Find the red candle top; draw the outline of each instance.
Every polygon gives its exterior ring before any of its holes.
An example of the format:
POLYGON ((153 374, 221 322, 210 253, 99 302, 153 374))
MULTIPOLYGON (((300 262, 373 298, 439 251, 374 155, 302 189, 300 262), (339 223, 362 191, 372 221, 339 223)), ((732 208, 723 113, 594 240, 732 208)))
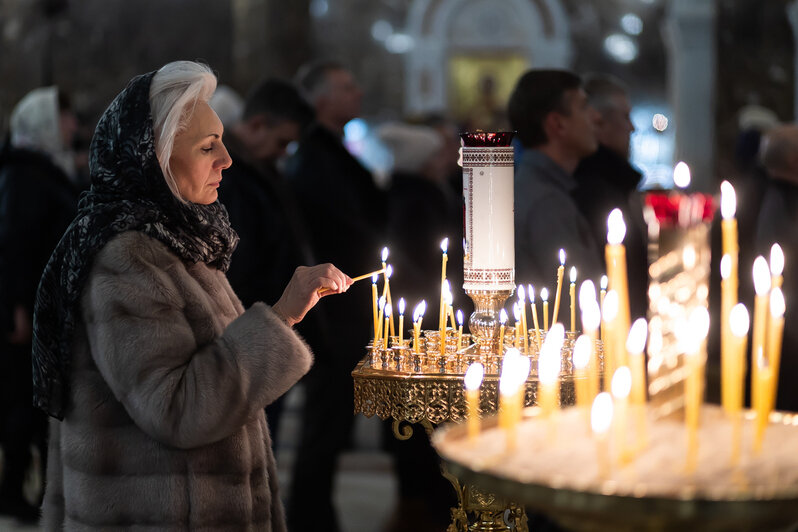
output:
POLYGON ((503 132, 488 132, 478 131, 476 132, 468 132, 460 134, 462 147, 510 147, 515 131, 503 132))
POLYGON ((652 208, 658 222, 662 225, 684 226, 704 222, 711 222, 713 218, 714 205, 712 195, 698 193, 686 194, 676 192, 651 192, 645 195, 645 203, 648 207, 652 208))

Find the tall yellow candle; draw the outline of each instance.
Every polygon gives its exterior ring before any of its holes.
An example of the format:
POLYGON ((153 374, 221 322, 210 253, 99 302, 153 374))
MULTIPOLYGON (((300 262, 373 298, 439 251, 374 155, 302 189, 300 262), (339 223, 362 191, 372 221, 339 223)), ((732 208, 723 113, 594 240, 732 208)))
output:
POLYGON ((575 332, 576 320, 575 288, 577 275, 575 267, 571 267, 570 272, 570 285, 569 289, 570 305, 570 328, 571 332, 575 332))
POLYGON ((544 331, 548 331, 549 327, 548 310, 548 290, 544 287, 541 291, 540 295, 543 302, 543 319, 544 331))
POLYGON ((506 323, 508 318, 506 311, 503 307, 500 312, 500 316, 499 320, 500 322, 500 331, 498 349, 498 355, 503 355, 504 351, 504 340, 506 323))
POLYGON ((739 254, 737 221, 735 217, 736 211, 736 193, 733 186, 727 181, 723 181, 720 186, 721 192, 721 207, 722 251, 723 255, 729 255, 730 259, 730 265, 729 278, 733 287, 734 299, 730 306, 737 304, 738 268, 738 258, 739 254))
POLYGON ((384 336, 384 347, 387 349, 389 346, 389 321, 391 313, 391 303, 386 303, 385 308, 385 313, 384 336))
POLYGON ((535 331, 536 343, 537 350, 539 353, 542 345, 540 330, 540 327, 536 308, 535 295, 534 289, 533 285, 529 284, 528 287, 528 293, 530 301, 531 310, 532 310, 533 323, 535 331))
POLYGON ((446 296, 447 313, 449 318, 450 325, 453 331, 457 331, 457 327, 455 321, 455 317, 452 304, 453 304, 453 296, 450 290, 446 296))
POLYGON ((466 372, 464 382, 466 393, 468 434, 469 440, 474 445, 479 434, 480 429, 479 406, 479 391, 484 375, 484 366, 479 362, 470 364, 466 372))
POLYGON ((759 383, 754 393, 754 408, 756 415, 756 423, 753 449, 757 455, 761 450, 766 427, 767 427, 769 415, 773 407, 771 390, 774 385, 774 372, 766 357, 760 349, 756 355, 756 359, 754 363, 757 368, 756 374, 759 383))
POLYGON ((598 303, 593 299, 586 301, 582 315, 582 322, 583 330, 590 340, 590 358, 588 368, 589 396, 591 399, 599 394, 599 361, 596 346, 599 325, 601 318, 598 303))
POLYGON ((705 307, 695 307, 691 313, 688 322, 686 356, 688 373, 685 382, 685 417, 687 428, 687 472, 693 472, 696 466, 699 446, 698 433, 700 410, 703 399, 703 389, 704 369, 706 361, 702 348, 709 329, 709 313, 705 307))
POLYGON ((404 298, 400 298, 399 305, 398 307, 400 316, 399 319, 399 347, 403 346, 404 324, 405 301, 404 298))
POLYGON ((508 453, 516 449, 517 441, 516 431, 518 421, 520 417, 520 406, 523 401, 526 379, 529 373, 529 358, 522 356, 518 350, 514 348, 508 350, 502 361, 502 368, 499 383, 500 404, 499 409, 499 426, 505 430, 508 453))
POLYGON ((744 304, 738 303, 731 309, 729 326, 731 335, 728 384, 729 406, 728 412, 732 421, 733 433, 731 441, 732 446, 731 463, 734 467, 739 461, 740 455, 741 429, 741 415, 743 404, 745 382, 746 360, 746 347, 750 321, 748 312, 744 304))
POLYGON ((767 351, 767 356, 773 375, 773 383, 770 400, 771 404, 775 404, 779 379, 780 363, 784 325, 785 301, 781 288, 777 287, 771 290, 770 297, 770 318, 768 324, 767 341, 766 339, 767 351))
MULTIPOLYGON (((552 419, 559 406, 561 362, 561 351, 564 339, 564 329, 561 323, 555 323, 547 334, 538 358, 538 394, 537 401, 543 416, 552 419)), ((550 421, 550 438, 553 438, 554 424, 550 421)))
MULTIPOLYGON (((603 316, 604 302, 608 285, 608 278, 606 275, 602 275, 600 282, 600 296, 599 303, 602 316, 603 316)), ((606 340, 604 323, 602 321, 600 332, 600 337, 602 341, 606 340)))
POLYGON ((611 380, 611 390, 613 398, 613 409, 614 413, 613 417, 614 433, 616 452, 616 461, 621 464, 625 463, 630 456, 627 438, 628 408, 629 396, 632 384, 632 379, 630 369, 624 365, 615 370, 611 380))
POLYGON ((420 331, 423 318, 426 308, 426 304, 425 300, 423 300, 415 307, 413 316, 414 324, 414 353, 420 353, 420 331))
POLYGON ((736 291, 731 278, 731 256, 725 253, 720 262, 721 280, 721 319, 720 323, 721 341, 721 402, 726 412, 731 412, 731 396, 733 385, 733 372, 732 347, 733 341, 730 329, 730 313, 736 302, 736 291))
POLYGON ((778 243, 774 243, 771 248, 770 255, 771 286, 781 288, 783 281, 784 257, 783 251, 781 247, 778 243))
POLYGON ((377 285, 378 275, 374 274, 372 277, 372 289, 373 311, 374 339, 374 345, 376 346, 378 338, 379 330, 378 297, 378 292, 377 285))
POLYGON ((383 327, 382 323, 386 304, 386 300, 385 296, 381 296, 379 300, 379 306, 378 327, 378 331, 377 338, 382 341, 383 335, 383 327))
POLYGON ((439 314, 440 317, 439 322, 439 329, 445 329, 446 312, 445 305, 445 294, 444 285, 446 281, 446 267, 448 259, 448 238, 444 238, 441 242, 440 246, 442 253, 441 287, 441 296, 439 314))
POLYGON ((527 323, 526 306, 526 295, 524 285, 518 285, 518 304, 521 316, 521 341, 523 345, 524 354, 529 355, 528 327, 527 323))
POLYGON ((449 291, 449 284, 448 280, 444 280, 441 287, 441 297, 440 318, 439 322, 440 354, 444 355, 446 351, 446 327, 447 295, 446 295, 449 291))
POLYGON ((564 250, 560 249, 559 253, 560 265, 557 270, 557 280, 553 313, 552 324, 557 323, 560 303, 562 284, 566 255, 564 250))
POLYGON ((592 402, 592 397, 590 397, 590 386, 588 376, 588 369, 592 350, 590 337, 584 334, 579 336, 574 345, 572 356, 572 361, 575 373, 574 377, 576 401, 576 406, 580 408, 586 408, 590 406, 592 402))
POLYGON ((609 391, 613 374, 618 367, 625 365, 625 355, 624 335, 620 330, 617 319, 619 302, 617 294, 614 290, 610 290, 605 299, 602 314, 602 323, 604 327, 604 336, 603 340, 604 348, 604 389, 609 391))
POLYGON ((619 301, 617 321, 617 328, 624 336, 630 327, 630 317, 626 259, 626 251, 623 242, 626 232, 626 228, 621 211, 616 208, 609 214, 608 221, 607 244, 605 248, 605 256, 608 279, 608 288, 617 292, 619 301))
POLYGON ((461 310, 458 310, 456 314, 458 326, 457 340, 456 347, 456 351, 460 351, 461 347, 463 327, 463 315, 461 310))
POLYGON ((519 306, 517 302, 513 305, 513 309, 515 321, 514 342, 514 348, 519 349, 520 338, 522 326, 519 306))
MULTIPOLYGON (((384 290, 383 295, 386 295, 387 304, 393 305, 392 302, 390 287, 390 278, 392 275, 393 270, 391 265, 389 264, 386 269, 384 276, 384 290)), ((390 325, 391 336, 395 336, 395 329, 393 317, 392 315, 389 317, 390 325)))
POLYGON ((591 409, 591 426, 597 449, 597 457, 599 478, 606 479, 609 475, 611 469, 610 464, 608 439, 607 434, 613 423, 614 414, 613 409, 613 401, 609 392, 602 392, 595 397, 591 409))
POLYGON ((640 318, 633 323, 627 338, 626 347, 629 360, 629 366, 632 376, 631 403, 636 419, 636 451, 645 448, 647 437, 645 408, 646 402, 646 394, 645 349, 647 334, 647 324, 645 319, 640 318))
POLYGON ((758 388, 762 381, 758 374, 760 367, 756 362, 755 355, 761 352, 764 356, 767 352, 765 344, 767 335, 767 328, 769 296, 771 281, 769 267, 764 257, 759 256, 754 260, 753 275, 755 294, 752 341, 752 358, 751 395, 754 399, 760 396, 758 388))

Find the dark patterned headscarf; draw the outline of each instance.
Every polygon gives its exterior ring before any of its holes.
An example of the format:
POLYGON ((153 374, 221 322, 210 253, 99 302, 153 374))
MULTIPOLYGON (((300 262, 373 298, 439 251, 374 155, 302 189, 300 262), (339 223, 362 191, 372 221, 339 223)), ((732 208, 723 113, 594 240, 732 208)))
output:
POLYGON ((97 126, 90 148, 91 188, 80 199, 78 213, 54 251, 45 269, 37 292, 33 329, 33 374, 34 404, 58 419, 62 420, 67 404, 73 334, 79 314, 79 300, 95 254, 117 234, 131 230, 140 231, 160 241, 187 263, 203 262, 226 272, 239 237, 230 226, 226 210, 218 201, 208 205, 183 203, 172 194, 166 183, 156 155, 153 126, 149 98, 150 85, 155 72, 135 77, 106 109, 97 126))

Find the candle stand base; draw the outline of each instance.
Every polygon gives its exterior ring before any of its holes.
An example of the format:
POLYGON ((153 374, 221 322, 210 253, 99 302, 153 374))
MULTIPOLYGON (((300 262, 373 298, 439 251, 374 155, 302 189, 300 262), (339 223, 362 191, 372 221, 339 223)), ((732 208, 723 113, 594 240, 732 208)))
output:
POLYGON ((498 339, 499 325, 499 315, 504 302, 513 294, 513 290, 466 290, 466 294, 471 298, 474 304, 475 310, 470 317, 469 328, 481 355, 486 355, 499 352, 498 339))

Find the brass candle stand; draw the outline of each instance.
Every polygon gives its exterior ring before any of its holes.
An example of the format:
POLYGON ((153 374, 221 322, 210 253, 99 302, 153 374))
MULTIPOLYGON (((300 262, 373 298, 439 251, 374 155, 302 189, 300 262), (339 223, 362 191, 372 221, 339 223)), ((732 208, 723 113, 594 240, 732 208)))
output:
MULTIPOLYGON (((360 362, 352 373, 354 381, 354 412, 391 420, 394 436, 402 441, 411 438, 413 431, 412 424, 419 423, 430 437, 436 425, 446 422, 465 421, 467 410, 463 384, 465 371, 471 362, 482 362, 486 372, 480 391, 479 417, 486 417, 499 411, 498 389, 501 358, 498 348, 489 352, 484 343, 473 343, 470 335, 461 335, 461 350, 456 351, 457 331, 447 329, 445 351, 441 355, 439 330, 424 331, 418 346, 411 347, 409 340, 398 345, 398 338, 387 348, 380 342, 368 346, 368 355, 360 362)), ((526 515, 522 506, 512 500, 497 496, 472 482, 462 483, 443 466, 442 475, 453 484, 458 500, 458 506, 451 509, 452 521, 447 532, 515 530, 522 532, 528 531, 526 515)), ((562 349, 561 405, 571 405, 575 399, 573 371, 571 362, 574 334, 569 333, 562 349)), ((532 363, 532 371, 525 384, 524 405, 529 406, 537 403, 537 363, 532 363)), ((505 347, 513 345, 515 330, 510 327, 505 330, 505 347)), ((529 353, 534 362, 537 358, 537 350, 529 353)), ((601 359, 602 345, 597 341, 597 349, 601 359)))

